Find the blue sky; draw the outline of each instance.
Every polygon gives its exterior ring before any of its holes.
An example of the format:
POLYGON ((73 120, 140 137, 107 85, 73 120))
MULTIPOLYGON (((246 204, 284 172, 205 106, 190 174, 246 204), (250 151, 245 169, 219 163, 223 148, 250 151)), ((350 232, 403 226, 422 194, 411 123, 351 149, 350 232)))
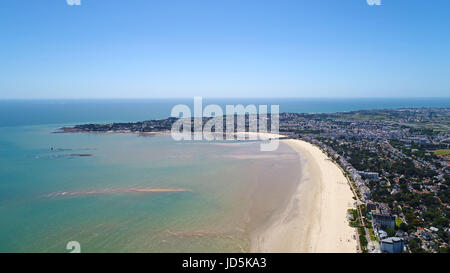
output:
POLYGON ((65 0, 0 0, 0 98, 160 98, 200 96, 209 97, 450 97, 450 0, 382 0, 382 6, 368 6, 365 0, 99 0, 81 0, 81 6, 68 6, 65 0))

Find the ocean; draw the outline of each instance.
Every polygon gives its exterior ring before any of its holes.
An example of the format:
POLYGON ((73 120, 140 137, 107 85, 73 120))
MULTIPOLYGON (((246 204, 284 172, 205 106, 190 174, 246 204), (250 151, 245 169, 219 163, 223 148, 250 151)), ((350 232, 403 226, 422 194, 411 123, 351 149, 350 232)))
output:
MULTIPOLYGON (((259 142, 174 142, 168 135, 145 137, 129 134, 58 134, 52 133, 62 126, 91 122, 134 121, 166 118, 175 104, 192 104, 192 100, 0 100, 0 252, 68 252, 65 245, 70 241, 80 242, 81 252, 248 252, 251 233, 269 221, 285 204, 300 180, 298 166, 301 159, 284 143, 274 152, 259 152, 259 142), (129 191, 140 188, 181 188, 187 191, 159 193, 146 193, 129 191), (85 153, 92 156, 77 156, 85 153)), ((260 99, 204 100, 204 104, 280 104, 280 112, 326 112, 405 107, 450 107, 450 99, 304 99, 260 99)))
MULTIPOLYGON (((96 122, 118 122, 139 121, 151 119, 161 119, 169 117, 172 107, 178 104, 185 104, 193 109, 193 98, 188 99, 141 99, 77 100, 0 100, 0 127, 28 125, 57 124, 68 124, 96 122)), ((224 109, 227 104, 235 105, 239 104, 246 105, 252 104, 259 105, 280 105, 280 112, 309 113, 323 113, 342 112, 356 110, 385 109, 408 107, 450 107, 450 98, 414 98, 410 99, 396 98, 362 98, 314 99, 278 98, 252 99, 248 98, 238 99, 210 99, 204 98, 202 104, 217 104, 224 109)))

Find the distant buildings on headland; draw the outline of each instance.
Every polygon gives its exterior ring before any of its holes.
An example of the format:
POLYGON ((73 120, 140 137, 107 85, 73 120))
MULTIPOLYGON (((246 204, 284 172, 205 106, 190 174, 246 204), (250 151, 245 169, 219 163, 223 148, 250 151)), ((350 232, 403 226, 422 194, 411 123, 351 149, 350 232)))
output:
MULTIPOLYGON (((356 196, 359 219, 353 220, 360 236, 360 242, 368 252, 398 252, 400 248, 410 252, 449 252, 448 239, 450 235, 448 210, 450 201, 448 181, 450 176, 450 108, 411 108, 409 109, 370 110, 317 114, 285 113, 279 114, 279 124, 280 134, 293 138, 302 139, 318 146, 333 160, 338 163, 350 181, 350 185, 356 196)), ((92 124, 79 125, 71 128, 62 128, 62 132, 156 132, 169 130, 176 119, 170 118, 163 120, 138 122, 132 123, 92 124)), ((246 130, 251 116, 245 116, 246 130)), ((205 123, 209 118, 204 118, 205 123)))

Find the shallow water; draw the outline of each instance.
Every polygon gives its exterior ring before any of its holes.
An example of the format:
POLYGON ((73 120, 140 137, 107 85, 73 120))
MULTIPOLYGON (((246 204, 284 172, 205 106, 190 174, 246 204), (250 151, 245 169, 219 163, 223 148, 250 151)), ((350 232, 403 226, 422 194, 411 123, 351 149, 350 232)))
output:
MULTIPOLYGON (((66 242, 73 240, 80 242, 82 252, 207 252, 248 251, 251 232, 267 223, 286 204, 300 179, 299 157, 283 143, 277 152, 259 152, 259 143, 235 143, 231 144, 194 142, 176 143, 167 136, 143 137, 121 134, 52 134, 56 129, 63 126, 93 122, 135 121, 151 119, 166 118, 174 105, 181 103, 192 106, 192 99, 163 100, 0 100, 0 252, 66 252, 66 242), (133 193, 128 190, 134 188, 182 188, 190 191, 166 193, 133 193), (57 194, 65 192, 108 192, 101 194, 79 194, 74 196, 57 194), (93 154, 81 158, 72 154, 93 154)), ((227 104, 280 104, 280 112, 327 112, 404 107, 449 107, 450 98, 386 99, 204 99, 204 105, 211 103, 223 106, 227 104)))
POLYGON ((57 125, 0 128, 0 252, 67 252, 66 243, 73 240, 81 243, 81 252, 225 252, 248 251, 250 235, 254 229, 266 223, 288 200, 299 180, 298 156, 283 143, 276 152, 259 152, 259 142, 236 142, 232 144, 201 142, 175 142, 168 136, 141 137, 129 134, 54 134, 57 125), (181 188, 189 190, 184 192, 152 193, 139 193, 126 191, 132 188, 181 188), (93 191, 94 194, 61 195, 56 193, 93 191), (81 158, 72 154, 93 154, 81 158), (95 194, 98 190, 106 193, 95 194))

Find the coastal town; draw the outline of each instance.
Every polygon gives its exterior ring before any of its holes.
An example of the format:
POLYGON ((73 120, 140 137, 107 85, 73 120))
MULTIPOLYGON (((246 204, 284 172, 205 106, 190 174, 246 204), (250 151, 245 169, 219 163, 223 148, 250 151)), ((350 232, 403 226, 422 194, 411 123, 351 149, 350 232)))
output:
MULTIPOLYGON (((401 109, 352 111, 341 113, 302 114, 298 113, 283 113, 279 115, 279 133, 292 139, 301 139, 317 146, 339 165, 349 182, 355 198, 355 209, 350 209, 347 216, 349 223, 358 232, 358 252, 382 253, 419 252, 448 252, 449 238, 450 191, 448 184, 450 177, 450 108, 407 108, 401 109)), ((142 134, 169 131, 177 118, 125 123, 99 124, 88 124, 62 128, 61 132, 130 132, 142 134)), ((246 129, 248 130, 250 117, 246 115, 246 129)), ((203 122, 210 120, 204 117, 203 122)))
POLYGON ((330 114, 280 114, 280 133, 305 140, 318 146, 341 167, 350 182, 356 198, 357 209, 349 211, 350 224, 358 229, 360 248, 360 252, 448 252, 449 235, 450 191, 448 185, 450 174, 450 108, 422 108, 414 109, 359 111, 330 114))

